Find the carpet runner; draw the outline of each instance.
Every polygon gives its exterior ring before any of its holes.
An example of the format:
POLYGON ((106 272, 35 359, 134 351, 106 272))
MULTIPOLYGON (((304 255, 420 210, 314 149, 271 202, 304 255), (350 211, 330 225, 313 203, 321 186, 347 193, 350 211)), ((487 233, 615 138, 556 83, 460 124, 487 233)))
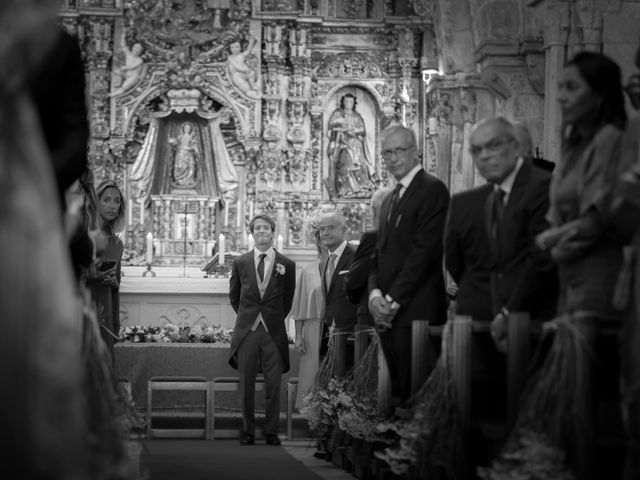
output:
POLYGON ((197 440, 162 440, 145 441, 141 458, 141 468, 149 480, 261 480, 322 480, 322 478, 310 470, 302 463, 293 457, 281 447, 267 446, 260 440, 253 446, 240 446, 238 440, 217 440, 213 441, 197 440))

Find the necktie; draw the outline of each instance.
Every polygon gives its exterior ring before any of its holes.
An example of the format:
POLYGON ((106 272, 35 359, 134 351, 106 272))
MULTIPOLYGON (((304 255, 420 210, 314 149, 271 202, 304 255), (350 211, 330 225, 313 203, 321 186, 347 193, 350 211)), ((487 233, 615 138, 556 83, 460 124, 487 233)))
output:
POLYGON ((403 185, 400 183, 396 184, 396 185, 392 194, 391 201, 389 205, 389 209, 387 215, 387 221, 389 221, 395 209, 399 199, 401 189, 402 189, 403 185))
POLYGON ((331 253, 329 257, 329 258, 326 271, 326 275, 325 280, 326 278, 327 289, 330 287, 331 281, 335 268, 336 255, 335 253, 331 253))
POLYGON ((259 255, 259 262, 257 268, 258 275, 261 282, 264 280, 264 261, 266 256, 267 255, 263 253, 259 255))
POLYGON ((503 217, 504 213, 504 200, 506 193, 503 189, 499 188, 493 192, 493 211, 492 234, 494 240, 498 238, 498 229, 503 217))

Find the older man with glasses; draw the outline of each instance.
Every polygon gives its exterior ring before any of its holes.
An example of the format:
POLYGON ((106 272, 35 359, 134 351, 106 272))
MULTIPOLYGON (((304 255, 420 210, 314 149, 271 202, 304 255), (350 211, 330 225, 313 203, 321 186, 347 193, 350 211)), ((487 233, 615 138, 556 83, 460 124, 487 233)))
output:
POLYGON ((388 170, 397 182, 393 192, 383 202, 381 207, 377 245, 372 258, 369 282, 369 309, 380 332, 381 343, 391 374, 392 382, 392 395, 402 401, 407 400, 411 394, 411 325, 413 320, 427 320, 433 324, 443 324, 446 319, 446 298, 442 266, 444 222, 449 202, 449 195, 446 187, 441 181, 425 172, 421 166, 414 131, 395 123, 384 130, 381 137, 382 156, 388 170))
POLYGON ((516 130, 511 122, 502 117, 493 117, 481 121, 473 127, 470 137, 470 152, 481 176, 492 185, 492 191, 487 197, 485 209, 485 226, 490 248, 490 272, 493 318, 491 330, 494 341, 499 350, 506 351, 507 326, 510 311, 529 312, 533 318, 548 320, 554 315, 557 295, 557 280, 556 269, 547 254, 535 247, 535 236, 549 227, 546 216, 549 206, 549 193, 550 173, 535 166, 522 158, 516 130))

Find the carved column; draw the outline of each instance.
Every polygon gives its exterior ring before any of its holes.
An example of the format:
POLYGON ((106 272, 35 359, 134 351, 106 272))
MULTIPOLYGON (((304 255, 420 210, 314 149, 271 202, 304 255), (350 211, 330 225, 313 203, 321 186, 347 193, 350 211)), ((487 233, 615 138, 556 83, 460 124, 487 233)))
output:
POLYGON ((543 5, 542 15, 543 19, 543 34, 545 54, 545 96, 544 119, 544 158, 556 162, 560 158, 561 150, 561 113, 557 100, 559 75, 562 71, 565 60, 565 48, 567 41, 570 27, 569 20, 569 5, 565 3, 552 3, 543 5))
POLYGON ((472 125, 478 120, 478 111, 491 111, 494 99, 478 75, 437 76, 427 83, 426 92, 427 104, 425 114, 426 118, 425 149, 425 169, 442 180, 450 189, 452 193, 469 189, 477 185, 479 181, 476 176, 476 170, 469 152, 469 137, 472 125))
POLYGON ((603 14, 601 10, 597 8, 595 4, 589 3, 580 3, 574 7, 574 11, 577 18, 577 23, 582 33, 582 49, 600 53, 602 49, 603 21, 603 14))

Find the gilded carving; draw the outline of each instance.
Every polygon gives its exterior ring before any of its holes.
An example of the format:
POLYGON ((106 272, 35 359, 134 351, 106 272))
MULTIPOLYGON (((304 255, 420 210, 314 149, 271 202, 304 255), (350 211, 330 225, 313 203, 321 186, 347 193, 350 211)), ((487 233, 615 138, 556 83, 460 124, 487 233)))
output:
POLYGON ((345 53, 331 57, 322 59, 321 65, 318 71, 318 76, 335 78, 352 77, 378 78, 384 76, 383 70, 380 65, 382 64, 382 59, 372 54, 365 54, 345 53))

